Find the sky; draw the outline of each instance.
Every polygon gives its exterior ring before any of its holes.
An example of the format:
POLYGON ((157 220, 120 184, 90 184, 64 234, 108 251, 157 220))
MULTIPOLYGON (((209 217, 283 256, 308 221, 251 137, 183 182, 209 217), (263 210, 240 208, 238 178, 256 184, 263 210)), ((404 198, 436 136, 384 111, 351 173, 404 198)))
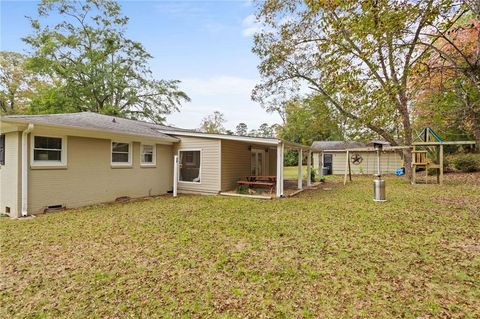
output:
MULTIPOLYGON (((253 40, 253 35, 258 28, 253 15, 255 9, 250 0, 184 1, 180 0, 172 1, 157 0, 153 1, 120 1, 123 13, 130 18, 127 31, 129 38, 142 43, 154 58, 149 63, 156 79, 176 79, 182 82, 181 87, 193 101, 183 104, 180 112, 167 116, 167 123, 178 127, 197 128, 204 117, 216 111, 224 113, 227 121, 225 127, 233 130, 238 123, 243 122, 251 129, 257 128, 263 123, 281 123, 279 115, 266 113, 259 104, 251 101, 250 96, 254 86, 260 79, 257 69, 259 60, 251 51, 253 40)), ((25 53, 29 48, 20 39, 32 32, 25 16, 36 16, 36 1, 8 1, 0 0, 0 49, 25 53)))

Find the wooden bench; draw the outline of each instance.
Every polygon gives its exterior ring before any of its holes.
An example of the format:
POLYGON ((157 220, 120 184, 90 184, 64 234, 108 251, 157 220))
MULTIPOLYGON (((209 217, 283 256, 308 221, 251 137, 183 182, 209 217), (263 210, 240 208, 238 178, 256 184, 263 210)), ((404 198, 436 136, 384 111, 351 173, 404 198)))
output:
POLYGON ((266 176, 261 175, 263 176, 251 175, 253 176, 245 176, 246 181, 254 182, 259 181, 264 181, 271 182, 275 183, 276 181, 276 176, 264 175, 266 176))
POLYGON ((270 189, 269 191, 271 194, 276 183, 270 182, 266 182, 248 181, 237 181, 237 184, 240 185, 257 186, 262 186, 267 187, 270 189))

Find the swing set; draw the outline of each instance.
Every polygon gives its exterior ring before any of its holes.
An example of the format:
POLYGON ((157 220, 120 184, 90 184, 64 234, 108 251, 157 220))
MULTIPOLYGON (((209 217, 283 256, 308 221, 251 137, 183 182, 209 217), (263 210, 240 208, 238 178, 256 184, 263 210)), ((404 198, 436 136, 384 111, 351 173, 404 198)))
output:
MULTIPOLYGON (((387 150, 393 150, 412 149, 412 161, 411 165, 412 171, 412 184, 417 184, 417 169, 424 169, 426 173, 424 182, 428 185, 429 170, 435 170, 436 180, 436 184, 443 184, 444 166, 444 146, 451 145, 476 145, 475 141, 443 141, 435 131, 426 126, 418 136, 419 142, 413 142, 412 145, 406 146, 387 146, 382 149, 387 150)), ((352 176, 349 157, 350 152, 358 151, 361 149, 346 149, 346 156, 344 180, 345 185, 347 181, 347 176, 350 181, 352 181, 352 176)), ((366 151, 377 152, 377 150, 370 148, 362 149, 360 151, 366 151)))

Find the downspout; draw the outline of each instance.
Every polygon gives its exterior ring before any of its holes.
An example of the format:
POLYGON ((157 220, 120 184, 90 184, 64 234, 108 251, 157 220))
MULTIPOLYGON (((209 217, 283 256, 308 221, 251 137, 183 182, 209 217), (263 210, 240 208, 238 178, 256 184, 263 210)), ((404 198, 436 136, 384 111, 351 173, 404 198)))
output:
POLYGON ((21 213, 22 217, 27 216, 28 212, 28 147, 27 149, 28 140, 27 138, 29 133, 33 130, 34 126, 32 123, 29 123, 27 128, 22 132, 22 161, 21 170, 22 168, 21 175, 22 184, 21 195, 21 213))

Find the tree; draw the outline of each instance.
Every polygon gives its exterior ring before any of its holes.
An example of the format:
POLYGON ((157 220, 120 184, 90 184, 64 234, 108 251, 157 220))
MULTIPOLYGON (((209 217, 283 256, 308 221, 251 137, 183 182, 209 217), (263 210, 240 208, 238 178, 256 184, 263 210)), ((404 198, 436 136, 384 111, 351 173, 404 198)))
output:
MULTIPOLYGON (((480 19, 471 19, 473 11, 462 20, 459 20, 454 26, 445 32, 440 31, 432 32, 430 36, 438 40, 431 45, 426 45, 427 53, 416 68, 412 83, 419 88, 414 100, 415 111, 417 116, 417 124, 434 126, 448 134, 455 134, 464 138, 474 137, 478 145, 480 145, 480 19)), ((479 17, 478 11, 475 16, 479 17)))
POLYGON ((344 140, 344 135, 343 128, 341 124, 344 120, 338 113, 330 109, 324 95, 310 97, 300 100, 294 100, 289 102, 286 107, 286 121, 280 130, 280 135, 283 139, 306 145, 311 145, 313 141, 322 140, 344 140))
POLYGON ((42 0, 38 6, 38 18, 29 18, 34 32, 23 40, 33 48, 32 68, 43 76, 61 84, 61 95, 70 100, 76 111, 89 111, 123 116, 136 119, 146 119, 159 123, 164 121, 164 115, 178 110, 181 103, 190 99, 178 87, 179 81, 154 79, 147 63, 152 57, 140 43, 131 40, 126 37, 126 29, 128 17, 122 15, 120 5, 112 0, 91 0, 81 1, 55 0, 42 0), (53 25, 45 24, 45 20, 52 15, 58 15, 62 21, 53 25))
POLYGON ((279 126, 278 124, 268 125, 268 123, 262 123, 259 127, 258 129, 253 129, 248 132, 247 136, 269 138, 276 137, 279 126))
POLYGON ((274 128, 266 123, 262 123, 257 131, 258 136, 263 137, 274 137, 274 128))
POLYGON ((28 103, 33 94, 35 78, 33 74, 26 67, 26 57, 20 53, 5 51, 0 51, 0 112, 6 114, 26 113, 28 103))
MULTIPOLYGON (((408 85, 412 68, 425 51, 425 44, 435 40, 423 35, 430 29, 447 30, 465 8, 456 6, 449 0, 403 1, 388 0, 366 1, 312 1, 288 0, 266 0, 259 5, 258 17, 265 28, 255 36, 253 51, 262 59, 259 68, 263 80, 254 90, 252 97, 267 108, 272 100, 297 94, 302 87, 307 87, 317 94, 323 95, 337 111, 355 125, 360 125, 374 132, 394 145, 402 144, 411 145, 413 141, 410 110, 412 93, 408 85)), ((405 167, 410 177, 411 150, 405 150, 405 167)))
POLYGON ((239 123, 236 127, 236 131, 235 134, 241 136, 247 136, 248 132, 248 128, 247 124, 243 123, 239 123))
POLYGON ((76 112, 78 109, 78 105, 73 100, 68 97, 62 84, 58 81, 51 81, 48 83, 43 83, 37 87, 36 93, 33 95, 28 107, 27 113, 32 114, 44 114, 67 113, 76 112))
POLYGON ((200 131, 204 132, 205 133, 214 133, 216 134, 225 132, 224 124, 226 121, 224 117, 224 114, 218 111, 216 111, 211 115, 209 115, 203 119, 200 125, 200 131))

